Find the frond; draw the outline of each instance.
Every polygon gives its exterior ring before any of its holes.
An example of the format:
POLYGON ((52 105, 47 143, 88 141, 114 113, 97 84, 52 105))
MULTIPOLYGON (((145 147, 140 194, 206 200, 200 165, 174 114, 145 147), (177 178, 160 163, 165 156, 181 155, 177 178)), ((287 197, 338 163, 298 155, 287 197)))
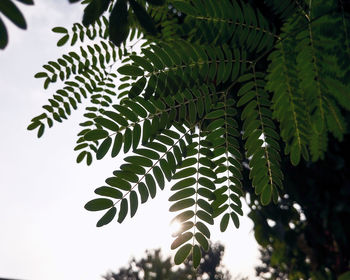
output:
POLYGON ((272 48, 275 40, 279 36, 276 36, 266 20, 262 15, 259 10, 253 8, 242 1, 232 1, 226 0, 220 1, 220 5, 215 5, 213 1, 207 0, 204 1, 198 0, 194 1, 174 1, 173 4, 177 10, 186 15, 185 24, 190 27, 183 30, 193 30, 189 35, 192 41, 199 41, 205 44, 209 43, 219 45, 228 43, 230 44, 235 43, 239 46, 244 47, 250 51, 260 52, 260 51, 272 48))
POLYGON ((238 81, 244 83, 237 93, 240 98, 237 104, 239 107, 245 105, 241 117, 243 121, 243 138, 245 141, 246 156, 249 160, 250 172, 249 176, 255 189, 256 194, 261 195, 261 201, 263 205, 267 204, 273 199, 276 203, 278 196, 278 187, 282 189, 282 184, 283 176, 280 167, 280 160, 279 134, 275 131, 275 126, 271 119, 272 115, 270 108, 270 103, 268 95, 264 88, 265 87, 264 74, 259 72, 255 72, 254 66, 251 73, 241 76, 238 81))
POLYGON ((129 97, 132 98, 143 93, 145 98, 173 95, 187 88, 199 87, 202 83, 218 85, 237 78, 242 67, 249 62, 245 58, 245 53, 237 49, 231 49, 227 46, 217 47, 198 45, 194 45, 184 41, 169 44, 159 43, 159 46, 155 45, 142 49, 142 56, 131 56, 132 64, 126 64, 119 68, 118 72, 131 78, 137 80, 131 84, 125 83, 125 87, 130 85, 129 97))

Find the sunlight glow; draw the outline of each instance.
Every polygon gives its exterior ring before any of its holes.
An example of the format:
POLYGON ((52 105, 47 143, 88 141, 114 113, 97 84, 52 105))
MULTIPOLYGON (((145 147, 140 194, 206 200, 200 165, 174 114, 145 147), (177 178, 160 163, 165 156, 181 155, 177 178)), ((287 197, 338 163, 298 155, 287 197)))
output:
POLYGON ((181 229, 181 225, 182 226, 180 222, 176 220, 175 220, 170 223, 171 233, 174 237, 175 234, 176 236, 177 234, 181 229))

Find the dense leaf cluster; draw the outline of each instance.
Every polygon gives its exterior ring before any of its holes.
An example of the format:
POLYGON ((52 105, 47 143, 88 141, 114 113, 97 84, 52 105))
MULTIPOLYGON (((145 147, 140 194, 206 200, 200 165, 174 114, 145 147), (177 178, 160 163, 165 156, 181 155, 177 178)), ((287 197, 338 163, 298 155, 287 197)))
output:
POLYGON ((278 201, 283 178, 280 166, 281 156, 281 144, 293 164, 297 165, 303 157, 306 161, 324 158, 329 132, 340 141, 347 130, 343 112, 349 110, 349 64, 350 60, 349 33, 349 17, 341 1, 322 0, 306 1, 284 1, 283 5, 278 1, 238 1, 234 0, 150 1, 121 0, 113 1, 92 0, 87 2, 82 25, 75 23, 70 31, 60 26, 52 30, 63 35, 57 45, 62 46, 69 41, 73 45, 83 42, 86 37, 91 41, 80 45, 80 52, 70 52, 55 61, 50 61, 35 77, 44 79, 44 88, 60 80, 64 83, 44 107, 45 112, 33 119, 28 129, 37 129, 39 138, 47 125, 51 127, 55 121, 61 122, 85 99, 89 100, 75 150, 79 151, 77 161, 91 163, 94 154, 98 160, 108 155, 114 157, 122 152, 127 153, 123 164, 94 192, 99 196, 85 204, 86 209, 92 211, 106 211, 96 225, 104 226, 115 219, 121 224, 128 214, 133 217, 141 204, 154 197, 168 182, 173 180, 170 212, 176 212, 174 219, 182 224, 171 247, 177 250, 174 263, 181 264, 191 252, 195 268, 201 263, 201 248, 208 250, 211 224, 218 218, 221 230, 225 231, 231 221, 237 228, 239 224, 238 215, 242 215, 242 169, 247 167, 251 184, 263 205, 278 201), (140 51, 133 50, 136 39, 144 39, 140 51), (266 19, 269 14, 273 15, 273 20, 266 19))

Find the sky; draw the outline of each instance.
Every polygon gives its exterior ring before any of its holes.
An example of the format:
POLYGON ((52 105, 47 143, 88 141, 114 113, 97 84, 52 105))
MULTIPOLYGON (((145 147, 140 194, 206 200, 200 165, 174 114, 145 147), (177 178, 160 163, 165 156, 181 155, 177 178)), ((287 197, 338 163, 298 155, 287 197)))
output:
MULTIPOLYGON (((158 192, 156 198, 141 206, 133 219, 128 218, 121 224, 114 222, 102 228, 96 228, 95 225, 101 214, 88 212, 83 207, 86 202, 94 198, 94 189, 102 185, 104 181, 121 163, 122 158, 95 160, 91 167, 76 163, 76 154, 73 150, 77 134, 80 130, 78 124, 82 119, 82 111, 75 112, 70 119, 47 130, 41 139, 37 139, 35 133, 26 130, 31 118, 43 112, 41 107, 52 94, 52 90, 45 91, 42 86, 42 81, 33 77, 35 73, 41 71, 41 66, 49 60, 56 59, 68 49, 56 47, 57 37, 51 30, 54 26, 64 26, 68 28, 73 22, 80 21, 83 8, 78 4, 70 4, 65 0, 35 0, 36 6, 18 5, 27 19, 28 31, 22 31, 5 20, 9 33, 9 45, 4 51, 0 51, 0 207, 0 277, 16 278, 26 280, 71 280, 75 279, 98 280, 109 270, 117 271, 120 267, 125 266, 132 257, 141 258, 146 249, 161 248, 165 255, 173 254, 170 249, 172 238, 169 223, 173 216, 168 211, 169 186, 162 192, 158 192)), ((217 222, 212 231, 212 242, 219 241, 225 245, 224 263, 233 275, 249 276, 254 279, 254 266, 258 264, 259 254, 252 230, 252 222, 246 217, 242 217, 239 230, 232 226, 224 234, 219 231, 217 222)))

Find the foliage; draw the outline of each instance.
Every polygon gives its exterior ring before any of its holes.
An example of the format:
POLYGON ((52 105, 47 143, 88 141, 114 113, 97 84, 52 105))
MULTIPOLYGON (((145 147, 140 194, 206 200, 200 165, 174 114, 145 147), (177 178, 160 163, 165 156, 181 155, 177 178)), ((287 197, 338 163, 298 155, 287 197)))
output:
POLYGON ((315 163, 301 164, 297 167, 293 167, 287 162, 282 163, 286 175, 285 182, 285 189, 280 200, 276 206, 261 207, 252 201, 250 205, 251 209, 249 216, 255 224, 254 229, 256 239, 261 246, 263 264, 256 269, 258 276, 263 279, 303 279, 332 280, 350 269, 350 227, 348 222, 350 210, 350 164, 349 135, 340 143, 331 138, 329 149, 324 160, 315 163))
MULTIPOLYGON (((24 16, 12 0, 2 0, 0 3, 0 12, 16 25, 18 27, 22 29, 26 29, 27 25, 24 16)), ((5 25, 3 21, 0 16, 0 49, 4 49, 7 46, 8 42, 8 33, 5 25)), ((32 5, 34 4, 33 0, 16 0, 19 2, 24 3, 22 4, 32 5)))
POLYGON ((190 254, 195 268, 199 266, 203 249, 209 250, 210 226, 218 218, 221 231, 225 231, 230 223, 239 228, 239 215, 243 214, 241 206, 243 166, 249 169, 249 179, 262 205, 279 202, 283 178, 281 167, 281 145, 294 166, 302 160, 313 161, 324 158, 329 134, 341 141, 347 131, 344 113, 349 110, 349 64, 350 60, 349 33, 349 15, 342 1, 323 0, 305 1, 284 1, 283 5, 276 0, 254 1, 223 0, 219 2, 207 0, 177 1, 91 0, 85 8, 82 24, 76 22, 70 30, 58 26, 52 30, 62 35, 57 45, 81 46, 79 51, 71 51, 54 61, 49 61, 35 77, 44 79, 44 89, 60 81, 64 84, 43 107, 45 112, 32 119, 28 129, 37 131, 39 138, 43 135, 46 126, 53 127, 54 121, 61 122, 86 98, 90 102, 85 111, 75 150, 79 152, 76 162, 92 163, 93 155, 99 160, 108 155, 115 157, 122 152, 126 153, 123 164, 94 192, 99 196, 84 205, 88 211, 106 211, 96 225, 104 226, 115 219, 121 224, 129 213, 132 218, 142 204, 155 197, 158 191, 164 189, 166 181, 177 180, 171 189, 174 193, 169 199, 173 203, 169 210, 176 213, 174 220, 183 223, 171 246, 176 251, 175 264, 183 263, 190 254), (134 45, 142 39, 141 51, 135 51, 134 45))
POLYGON ((216 279, 229 280, 231 279, 229 272, 220 264, 224 253, 224 247, 220 244, 215 244, 206 252, 202 252, 204 257, 196 272, 193 268, 191 260, 185 262, 183 266, 180 266, 175 269, 170 256, 163 260, 160 249, 150 251, 146 251, 146 257, 139 260, 132 259, 129 263, 127 267, 120 268, 118 272, 110 272, 105 275, 103 279, 110 280, 121 280, 125 279, 132 280, 146 280, 155 279, 162 280, 195 279, 212 280, 216 279))

